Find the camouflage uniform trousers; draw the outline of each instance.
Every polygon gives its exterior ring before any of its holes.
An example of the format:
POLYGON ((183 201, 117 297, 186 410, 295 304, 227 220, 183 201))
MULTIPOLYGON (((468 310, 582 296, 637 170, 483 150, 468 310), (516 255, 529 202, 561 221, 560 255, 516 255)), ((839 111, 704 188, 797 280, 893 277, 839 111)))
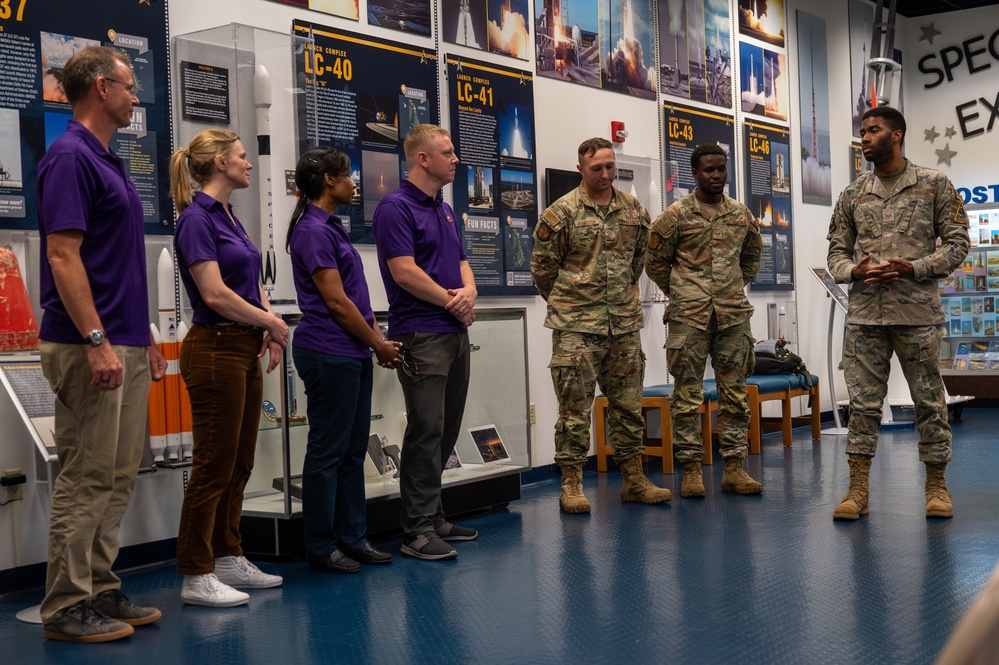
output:
POLYGON ((847 324, 844 342, 844 367, 851 408, 846 453, 873 457, 876 452, 893 351, 898 358, 909 387, 916 411, 916 427, 920 434, 919 457, 921 462, 944 463, 951 461, 952 434, 948 421, 944 387, 939 368, 939 344, 941 333, 939 326, 883 326, 847 324))
POLYGON ((701 461, 704 453, 698 410, 703 402, 703 379, 707 358, 710 354, 719 396, 717 427, 719 431, 719 451, 722 457, 744 459, 747 452, 747 438, 750 416, 746 379, 755 367, 754 344, 749 320, 718 331, 716 319, 712 315, 707 331, 676 321, 670 321, 666 346, 668 369, 674 378, 675 386, 670 401, 673 443, 677 460, 682 463, 701 461))
POLYGON ((615 451, 614 458, 620 462, 642 454, 644 450, 643 438, 645 423, 641 407, 645 361, 639 332, 605 335, 553 330, 553 353, 550 368, 559 407, 559 417, 555 427, 555 461, 561 467, 585 462, 590 448, 591 411, 597 382, 607 399, 608 439, 615 451))

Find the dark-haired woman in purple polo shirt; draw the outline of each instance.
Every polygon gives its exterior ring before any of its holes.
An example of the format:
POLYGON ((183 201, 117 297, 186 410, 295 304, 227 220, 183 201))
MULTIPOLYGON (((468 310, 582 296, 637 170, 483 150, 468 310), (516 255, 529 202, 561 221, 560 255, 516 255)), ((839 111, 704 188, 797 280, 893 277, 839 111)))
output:
POLYGON ((295 182, 301 194, 289 226, 287 245, 290 252, 299 307, 304 315, 294 334, 293 359, 305 386, 310 427, 303 471, 303 517, 308 562, 317 570, 336 573, 355 573, 362 565, 391 563, 392 555, 374 549, 366 540, 366 515, 363 465, 369 436, 373 364, 371 358, 372 349, 382 367, 394 368, 401 360, 399 343, 385 339, 374 319, 361 259, 340 219, 333 214, 337 206, 350 204, 355 190, 349 158, 338 150, 322 146, 304 153, 297 164, 295 182))
POLYGON ((239 528, 244 489, 253 465, 262 392, 262 374, 259 360, 269 350, 268 373, 274 369, 288 340, 288 326, 274 314, 260 284, 261 256, 234 215, 229 200, 234 190, 248 187, 251 167, 239 137, 228 130, 210 129, 198 133, 186 148, 176 151, 171 160, 171 189, 179 215, 174 241, 181 277, 193 309, 193 325, 182 345, 179 368, 189 391, 192 410, 193 464, 185 494, 178 537, 177 571, 185 576, 180 596, 185 603, 214 607, 229 607, 247 603, 249 596, 237 588, 266 588, 280 585, 283 578, 263 572, 243 556, 239 528), (201 190, 194 193, 192 179, 201 190))

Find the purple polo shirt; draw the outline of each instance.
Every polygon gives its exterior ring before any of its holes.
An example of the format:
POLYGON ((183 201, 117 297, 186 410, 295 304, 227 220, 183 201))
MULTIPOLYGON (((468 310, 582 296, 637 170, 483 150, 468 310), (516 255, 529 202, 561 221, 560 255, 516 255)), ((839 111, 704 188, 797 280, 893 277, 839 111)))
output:
POLYGON ((177 221, 174 242, 180 274, 193 309, 192 322, 200 324, 224 323, 230 321, 206 305, 190 272, 190 266, 199 261, 213 261, 217 263, 224 283, 227 287, 252 305, 262 309, 259 280, 260 276, 261 254, 250 240, 242 226, 234 216, 230 217, 232 207, 225 208, 222 203, 202 192, 197 192, 192 202, 180 215, 177 221))
POLYGON ((47 259, 47 234, 64 231, 83 231, 80 256, 88 278, 95 307, 110 342, 115 345, 146 346, 150 344, 148 295, 142 207, 141 201, 121 159, 109 152, 91 132, 75 120, 70 120, 67 131, 53 143, 38 165, 36 181, 40 238, 40 303, 44 312, 40 329, 40 338, 50 342, 77 344, 85 343, 60 298, 47 259))
POLYGON ((373 217, 373 230, 381 273, 389 304, 388 324, 390 335, 400 335, 415 332, 462 332, 467 329, 444 308, 420 299, 399 286, 393 279, 386 259, 402 256, 413 256, 417 266, 424 270, 433 281, 445 289, 457 289, 463 286, 459 262, 467 260, 458 234, 454 212, 444 200, 440 191, 432 199, 406 179, 398 189, 388 195, 378 204, 373 217))
POLYGON ((294 229, 289 247, 299 307, 303 315, 294 335, 294 345, 308 350, 340 356, 360 358, 371 358, 371 349, 342 327, 332 315, 312 276, 318 269, 338 269, 345 296, 355 304, 369 326, 373 327, 374 319, 360 255, 351 243, 349 237, 339 218, 310 203, 294 229))

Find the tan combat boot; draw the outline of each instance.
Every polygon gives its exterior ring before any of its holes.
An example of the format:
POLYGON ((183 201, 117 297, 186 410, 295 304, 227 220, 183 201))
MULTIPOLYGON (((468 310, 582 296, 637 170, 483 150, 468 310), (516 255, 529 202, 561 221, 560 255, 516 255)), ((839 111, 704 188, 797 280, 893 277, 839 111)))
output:
POLYGON ((669 502, 672 497, 671 493, 668 489, 660 488, 651 483, 645 475, 642 469, 641 456, 636 456, 618 463, 623 476, 623 482, 620 496, 623 502, 635 502, 647 504, 659 504, 669 502))
POLYGON ((925 495, 926 499, 926 517, 952 518, 954 514, 952 500, 944 481, 946 463, 926 463, 925 495))
POLYGON ((687 462, 683 464, 684 472, 681 487, 681 497, 688 498, 705 497, 705 492, 702 476, 702 462, 687 462))
POLYGON ((591 506, 583 493, 582 484, 582 464, 562 466, 562 487, 559 502, 560 508, 563 512, 572 514, 587 513, 591 512, 591 506))
POLYGON ((743 460, 733 457, 725 459, 722 481, 722 491, 733 491, 740 494, 761 494, 763 490, 762 484, 749 476, 743 468, 743 460))
POLYGON ((833 514, 834 520, 857 520, 860 516, 869 514, 869 474, 872 458, 860 455, 849 455, 848 463, 850 468, 850 483, 848 491, 840 503, 835 509, 833 514))

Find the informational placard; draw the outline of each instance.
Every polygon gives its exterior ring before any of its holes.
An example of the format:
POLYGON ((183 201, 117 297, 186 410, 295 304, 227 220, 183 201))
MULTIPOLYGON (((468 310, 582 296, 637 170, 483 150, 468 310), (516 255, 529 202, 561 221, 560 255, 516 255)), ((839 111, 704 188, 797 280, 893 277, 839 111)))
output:
POLYGON ((524 60, 528 59, 531 46, 529 25, 530 7, 528 0, 506 0, 502 2, 487 2, 483 0, 441 0, 441 37, 447 42, 509 56, 524 60))
POLYGON ((849 149, 850 182, 852 182, 871 168, 871 164, 865 160, 862 149, 862 145, 858 142, 851 142, 849 149))
POLYGON ((183 61, 180 64, 180 90, 182 118, 186 121, 198 121, 228 125, 230 121, 229 69, 206 64, 183 61))
POLYGON ((103 0, 97 12, 93 4, 63 0, 0 0, 0 229, 37 230, 38 225, 35 189, 36 166, 50 145, 65 132, 72 113, 61 84, 62 71, 68 59, 83 47, 101 45, 118 48, 131 60, 140 104, 134 111, 131 126, 119 130, 111 140, 111 149, 124 160, 142 200, 146 234, 168 234, 172 232, 172 207, 169 197, 170 120, 170 96, 168 87, 166 2, 161 1, 103 0))
POLYGON ((653 37, 653 0, 585 0, 569 2, 565 0, 538 0, 535 5, 537 69, 538 75, 649 99, 656 98, 655 48, 653 37))
POLYGON ((359 18, 358 0, 272 0, 272 1, 304 9, 309 9, 315 11, 345 18, 357 21, 359 18))
POLYGON ((849 297, 840 284, 836 283, 831 274, 824 268, 816 268, 814 267, 809 269, 827 291, 830 296, 834 299, 836 304, 846 313, 849 308, 849 297))
POLYGON ((314 49, 306 48, 296 62, 299 75, 316 84, 315 109, 308 95, 299 96, 311 126, 317 126, 319 143, 343 150, 350 158, 353 177, 358 186, 351 206, 341 207, 337 213, 347 225, 351 240, 354 244, 374 244, 371 223, 375 209, 384 196, 395 190, 408 175, 403 148, 405 137, 414 125, 428 123, 439 124, 440 110, 437 77, 437 54, 434 50, 345 31, 296 19, 293 28, 296 35, 314 35, 314 49))
POLYGON ((659 20, 660 89, 665 94, 704 102, 732 109, 732 92, 731 21, 728 2, 713 2, 709 0, 658 0, 659 20))
POLYGON ((693 149, 702 144, 719 144, 729 157, 728 166, 728 181, 725 194, 735 197, 736 164, 732 160, 733 149, 735 142, 735 124, 732 116, 673 104, 664 104, 664 170, 666 203, 667 207, 692 192, 696 186, 690 160, 693 149))
POLYGON ((791 205, 791 179, 789 153, 789 129, 745 120, 744 129, 744 147, 745 203, 759 220, 763 245, 761 267, 751 286, 754 291, 789 291, 794 289, 793 232, 791 205))
POLYGON ((453 187, 454 211, 462 221, 462 241, 480 295, 536 295, 530 271, 533 232, 538 216, 538 189, 533 99, 533 78, 530 72, 448 55, 447 64, 452 138, 460 158, 453 187))

